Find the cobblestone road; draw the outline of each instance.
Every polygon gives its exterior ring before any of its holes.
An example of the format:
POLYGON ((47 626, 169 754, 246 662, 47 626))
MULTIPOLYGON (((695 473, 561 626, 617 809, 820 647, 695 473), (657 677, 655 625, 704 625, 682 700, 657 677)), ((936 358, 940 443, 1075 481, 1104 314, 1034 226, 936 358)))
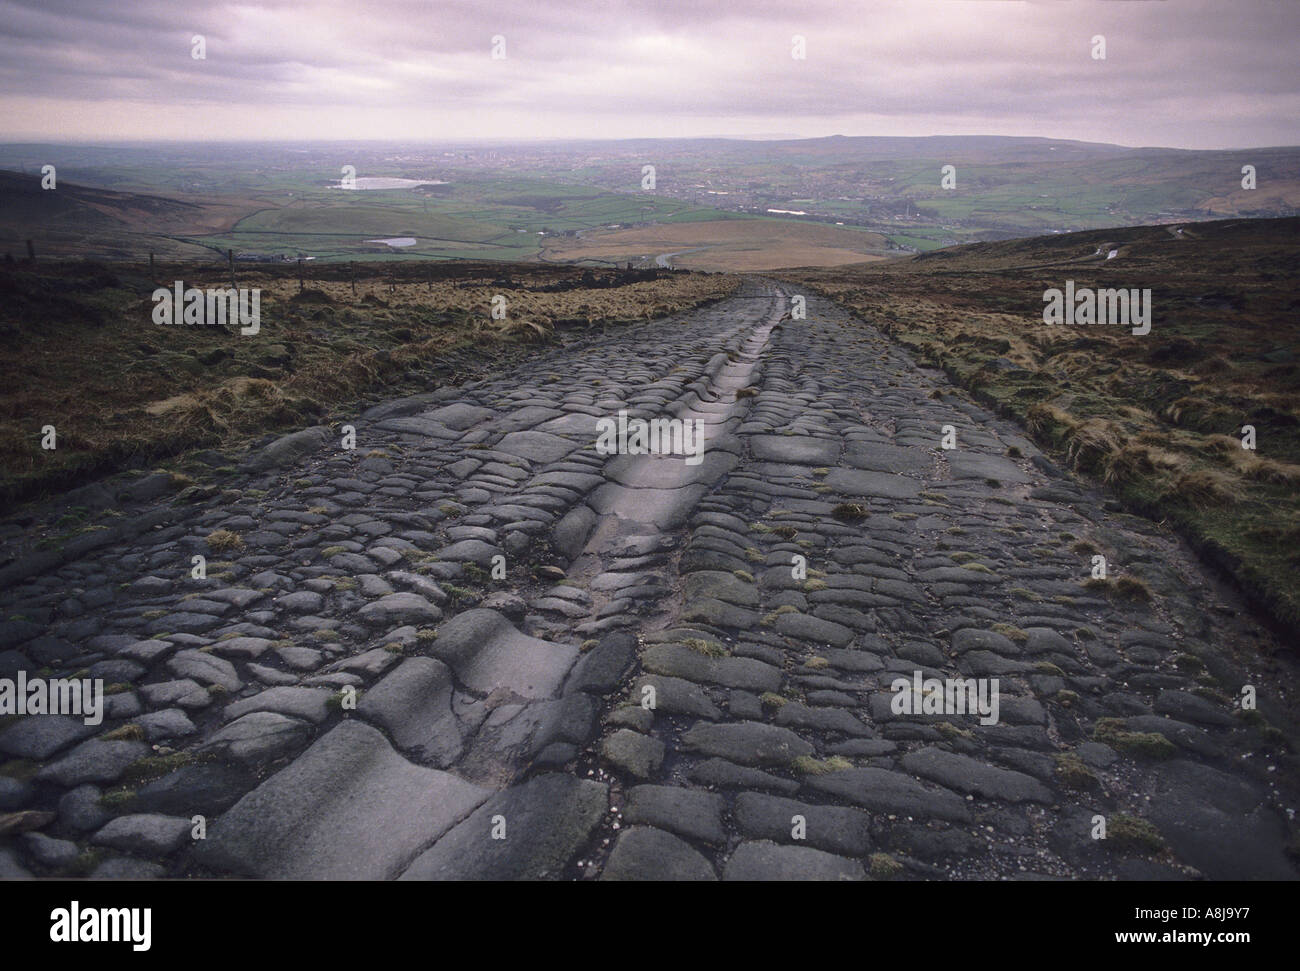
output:
MULTIPOLYGON (((28 550, 0 570, 0 678, 102 678, 107 711, 100 725, 73 715, 6 716, 0 730, 0 875, 181 876, 359 879, 533 878, 682 879, 1292 878, 1297 775, 1287 744, 1294 668, 1239 600, 1157 525, 1116 512, 1104 496, 1059 470, 1022 435, 841 309, 809 296, 807 321, 785 319, 791 290, 751 279, 728 301, 549 352, 514 372, 373 407, 355 419, 356 448, 343 449, 338 429, 307 429, 246 455, 213 496, 179 503, 165 475, 83 489, 73 501, 124 513, 54 549, 28 550), (704 429, 703 457, 597 453, 600 421, 678 418, 704 429), (997 697, 996 714, 901 710, 905 683, 962 679, 997 697), (1109 580, 1089 584, 1095 556, 1106 556, 1109 580), (206 557, 206 579, 191 576, 194 555, 206 557), (1238 711, 1247 684, 1259 709, 1238 711)), ((30 523, 9 522, 0 539, 22 549, 30 523)))

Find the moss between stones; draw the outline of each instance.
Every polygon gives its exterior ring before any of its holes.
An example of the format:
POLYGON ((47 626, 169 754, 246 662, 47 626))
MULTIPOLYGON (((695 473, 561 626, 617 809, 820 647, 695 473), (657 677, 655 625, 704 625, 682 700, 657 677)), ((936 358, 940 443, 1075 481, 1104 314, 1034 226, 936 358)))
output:
POLYGON ((1221 690, 1218 687, 1203 683, 1192 689, 1192 693, 1223 707, 1230 707, 1233 703, 1233 699, 1230 698, 1221 690))
POLYGON ((333 712, 338 712, 344 710, 343 705, 343 700, 351 695, 354 702, 359 701, 362 692, 358 691, 350 685, 351 691, 342 688, 336 691, 326 702, 327 708, 333 712))
POLYGON ((134 789, 123 787, 118 787, 102 794, 99 800, 100 805, 108 809, 120 809, 126 807, 135 799, 136 793, 134 789))
POLYGON ((1268 723, 1260 712, 1256 709, 1238 709, 1233 713, 1236 717, 1248 725, 1262 726, 1268 723))
POLYGON ((831 513, 832 517, 843 522, 857 522, 869 517, 870 513, 865 507, 857 503, 842 503, 833 508, 831 513))
POLYGON ((679 642, 695 652, 714 658, 728 656, 731 652, 719 642, 706 640, 701 638, 686 638, 679 642))
POLYGON ((1114 589, 1115 595, 1124 599, 1136 602, 1148 602, 1152 600, 1152 593, 1148 585, 1141 580, 1130 576, 1121 576, 1114 582, 1114 589))
POLYGON ((1063 753, 1057 756, 1056 772, 1062 784, 1067 788, 1082 791, 1086 791, 1100 788, 1099 781, 1093 772, 1073 753, 1063 753))
POLYGON ((1122 719, 1114 718, 1104 718, 1099 720, 1093 731, 1093 739, 1108 745, 1117 750, 1128 754, 1157 759, 1171 758, 1177 753, 1177 749, 1167 737, 1158 732, 1134 732, 1126 729, 1122 719))
POLYGON ((206 538, 206 542, 209 548, 216 552, 221 552, 237 550, 244 548, 244 541, 240 535, 225 529, 220 529, 212 532, 206 538))
POLYGON ((869 859, 869 869, 872 877, 876 879, 887 880, 901 873, 904 868, 902 864, 890 855, 885 853, 873 853, 869 859))
POLYGON ((798 612, 796 607, 788 605, 782 605, 765 615, 760 621, 760 626, 772 626, 780 615, 787 613, 793 613, 798 612))
POLYGON ((1086 589, 1103 593, 1109 596, 1134 602, 1149 602, 1152 598, 1151 590, 1142 580, 1129 576, 1122 576, 1115 579, 1090 578, 1081 584, 1086 589))
POLYGON ((1105 842, 1108 847, 1120 852, 1158 852, 1164 849, 1164 840, 1154 826, 1146 820, 1125 814, 1116 814, 1107 821, 1106 836, 1105 842))
POLYGON ((120 781, 126 787, 138 787, 167 775, 179 768, 195 763, 197 759, 192 753, 182 751, 160 755, 143 757, 128 765, 122 774, 120 781))
POLYGON ((817 759, 811 756, 800 756, 794 760, 791 767, 795 772, 805 775, 820 775, 853 768, 853 764, 841 756, 833 756, 823 761, 817 759))

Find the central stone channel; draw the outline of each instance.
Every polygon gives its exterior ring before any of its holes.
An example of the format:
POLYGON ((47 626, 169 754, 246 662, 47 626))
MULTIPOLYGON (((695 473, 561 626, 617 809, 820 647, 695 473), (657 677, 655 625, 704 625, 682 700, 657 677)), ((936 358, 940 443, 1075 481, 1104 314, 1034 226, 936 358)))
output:
POLYGON ((682 527, 701 498, 740 463, 743 444, 734 433, 748 404, 736 394, 753 383, 765 348, 785 306, 782 293, 773 294, 771 310, 729 351, 719 353, 720 367, 703 388, 689 391, 668 414, 670 419, 694 423, 703 439, 702 460, 695 455, 658 454, 616 455, 605 464, 606 483, 595 490, 589 501, 599 517, 586 543, 569 570, 569 579, 593 591, 593 609, 608 614, 608 598, 602 598, 603 576, 615 571, 634 570, 661 564, 673 544, 668 534, 682 527))

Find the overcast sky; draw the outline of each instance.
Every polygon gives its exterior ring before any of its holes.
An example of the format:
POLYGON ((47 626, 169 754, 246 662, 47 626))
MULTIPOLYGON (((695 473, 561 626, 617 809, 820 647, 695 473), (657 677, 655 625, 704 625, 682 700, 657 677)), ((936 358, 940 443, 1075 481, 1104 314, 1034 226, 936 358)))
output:
POLYGON ((243 0, 0 0, 0 140, 19 140, 380 138, 445 140, 616 137, 994 134, 1047 136, 1124 144, 1209 148, 1300 144, 1300 0, 540 0, 243 0), (806 60, 792 57, 793 35, 806 38, 806 60), (1105 36, 1106 60, 1092 58, 1094 35, 1105 36), (191 56, 196 33, 205 38, 206 60, 191 56), (493 37, 504 36, 505 58, 492 59, 493 37))

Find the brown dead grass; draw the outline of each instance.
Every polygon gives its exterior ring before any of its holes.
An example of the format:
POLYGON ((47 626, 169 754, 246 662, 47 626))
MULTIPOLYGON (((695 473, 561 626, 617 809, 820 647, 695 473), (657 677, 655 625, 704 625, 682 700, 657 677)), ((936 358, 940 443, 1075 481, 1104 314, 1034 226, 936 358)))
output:
POLYGON ((583 233, 579 238, 554 237, 546 242, 542 257, 549 261, 601 261, 621 265, 629 261, 636 263, 666 253, 680 253, 670 259, 675 266, 692 269, 749 272, 808 265, 835 266, 884 259, 886 240, 882 235, 841 229, 818 223, 762 218, 758 219, 729 219, 663 224, 648 227, 583 233), (700 247, 699 252, 679 252, 700 247))

